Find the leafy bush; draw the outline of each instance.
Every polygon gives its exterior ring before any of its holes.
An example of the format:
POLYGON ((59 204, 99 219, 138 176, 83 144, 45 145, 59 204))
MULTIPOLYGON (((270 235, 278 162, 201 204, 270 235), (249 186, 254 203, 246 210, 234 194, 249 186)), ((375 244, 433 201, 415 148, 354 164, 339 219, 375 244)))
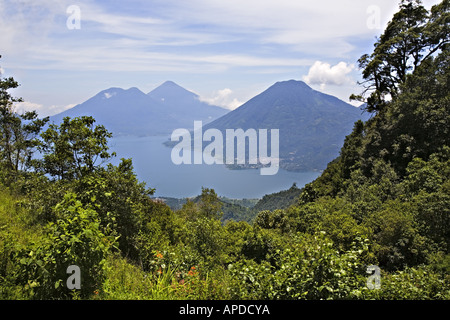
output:
POLYGON ((83 207, 73 194, 67 194, 62 202, 55 207, 56 222, 50 222, 46 227, 47 235, 42 242, 36 244, 30 249, 25 249, 16 257, 22 268, 21 278, 30 284, 35 298, 42 299, 69 298, 73 292, 66 287, 66 280, 68 278, 67 269, 70 265, 77 265, 81 271, 81 289, 77 294, 83 298, 89 297, 100 288, 104 280, 104 266, 108 252, 113 247, 116 240, 114 236, 102 233, 98 216, 96 211, 88 207, 83 207))
POLYGON ((333 242, 326 237, 324 233, 319 233, 314 235, 300 234, 296 237, 296 243, 291 247, 276 251, 274 264, 264 261, 258 263, 252 260, 243 260, 229 267, 232 279, 230 289, 232 297, 238 299, 344 299, 357 297, 364 283, 362 276, 364 267, 361 259, 367 251, 367 241, 360 239, 358 243, 354 243, 353 249, 345 252, 340 252, 335 249, 333 242))
POLYGON ((361 298, 364 299, 402 300, 450 300, 450 276, 447 274, 443 274, 432 270, 428 267, 421 267, 417 268, 407 268, 404 270, 393 273, 381 273, 381 285, 379 290, 363 290, 361 298))

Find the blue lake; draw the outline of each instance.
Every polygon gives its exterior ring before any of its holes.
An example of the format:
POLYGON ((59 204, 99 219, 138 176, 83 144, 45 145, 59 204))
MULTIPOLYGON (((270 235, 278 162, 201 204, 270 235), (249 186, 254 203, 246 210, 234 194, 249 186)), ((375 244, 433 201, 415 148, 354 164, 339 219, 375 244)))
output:
POLYGON ((214 189, 218 195, 236 199, 262 198, 264 195, 288 189, 295 183, 300 188, 317 178, 321 174, 317 172, 292 172, 280 169, 277 174, 270 176, 260 175, 260 169, 236 170, 230 170, 223 165, 191 164, 176 165, 172 163, 171 156, 172 149, 162 144, 169 138, 166 136, 154 136, 150 137, 118 137, 111 140, 110 148, 117 153, 117 157, 111 163, 118 164, 121 158, 132 158, 135 171, 140 181, 145 181, 148 187, 157 189, 154 196, 182 198, 200 195, 202 187, 214 189))

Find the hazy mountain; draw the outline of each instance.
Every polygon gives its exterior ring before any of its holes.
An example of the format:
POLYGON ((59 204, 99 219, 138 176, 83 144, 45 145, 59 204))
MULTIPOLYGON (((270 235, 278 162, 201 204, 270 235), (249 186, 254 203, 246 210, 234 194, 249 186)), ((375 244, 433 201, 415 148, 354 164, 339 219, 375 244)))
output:
POLYGON ((167 81, 157 88, 147 94, 136 88, 131 88, 126 90, 119 88, 112 88, 102 91, 86 101, 70 109, 51 117, 51 122, 60 123, 65 116, 74 117, 88 115, 93 116, 98 124, 102 124, 116 135, 136 135, 141 136, 163 134, 170 134, 175 128, 192 128, 194 120, 201 120, 207 123, 227 113, 228 110, 202 102, 198 99, 197 95, 184 89, 171 81, 167 81))
POLYGON ((166 81, 165 83, 148 93, 148 96, 157 101, 163 106, 170 116, 183 121, 187 125, 182 128, 192 128, 194 120, 201 120, 205 123, 208 123, 226 114, 229 110, 200 101, 198 95, 185 89, 171 81, 166 81))
POLYGON ((346 136, 351 133, 355 121, 368 118, 367 114, 362 114, 362 110, 332 96, 314 90, 302 81, 291 81, 278 82, 241 106, 207 125, 202 129, 216 128, 221 130, 225 136, 225 129, 280 129, 280 167, 293 170, 321 170, 326 168, 327 164, 337 156, 346 136))

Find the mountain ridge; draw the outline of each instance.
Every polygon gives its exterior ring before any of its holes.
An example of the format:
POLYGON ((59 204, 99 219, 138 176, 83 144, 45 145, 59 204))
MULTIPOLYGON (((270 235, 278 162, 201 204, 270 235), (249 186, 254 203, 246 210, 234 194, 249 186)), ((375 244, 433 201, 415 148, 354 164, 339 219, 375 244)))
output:
POLYGON ((98 124, 102 124, 116 136, 127 135, 145 136, 152 135, 167 135, 177 128, 191 127, 194 120, 201 120, 207 123, 229 112, 229 110, 202 102, 198 99, 198 95, 183 88, 172 81, 167 81, 146 94, 136 87, 125 89, 117 87, 112 87, 101 91, 84 102, 51 117, 50 121, 54 123, 60 123, 64 117, 93 116, 98 124), (165 98, 161 97, 164 92, 165 98))

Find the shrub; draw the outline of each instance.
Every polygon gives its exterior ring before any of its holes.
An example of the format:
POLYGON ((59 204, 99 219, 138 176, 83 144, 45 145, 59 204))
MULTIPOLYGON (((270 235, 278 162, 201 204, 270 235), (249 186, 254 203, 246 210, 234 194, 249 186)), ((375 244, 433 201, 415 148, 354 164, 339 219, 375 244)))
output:
POLYGON ((292 247, 276 251, 274 265, 265 260, 260 263, 251 260, 245 260, 230 266, 231 279, 230 292, 231 296, 236 299, 344 299, 358 297, 363 284, 363 266, 360 259, 367 250, 367 241, 362 239, 353 244, 352 250, 340 252, 335 248, 333 242, 322 233, 313 235, 299 234, 295 243, 292 247))
POLYGON ((42 299, 66 299, 71 297, 75 292, 68 289, 66 285, 66 280, 69 276, 66 269, 71 265, 79 266, 81 273, 81 289, 75 295, 83 298, 87 298, 100 288, 104 278, 104 263, 110 249, 114 246, 115 238, 110 235, 105 235, 100 229, 100 223, 96 211, 88 207, 84 208, 73 194, 67 194, 62 202, 55 207, 56 222, 51 222, 46 226, 47 234, 43 241, 35 244, 31 249, 22 250, 17 258, 22 267, 21 278, 29 284, 35 298, 42 299))

